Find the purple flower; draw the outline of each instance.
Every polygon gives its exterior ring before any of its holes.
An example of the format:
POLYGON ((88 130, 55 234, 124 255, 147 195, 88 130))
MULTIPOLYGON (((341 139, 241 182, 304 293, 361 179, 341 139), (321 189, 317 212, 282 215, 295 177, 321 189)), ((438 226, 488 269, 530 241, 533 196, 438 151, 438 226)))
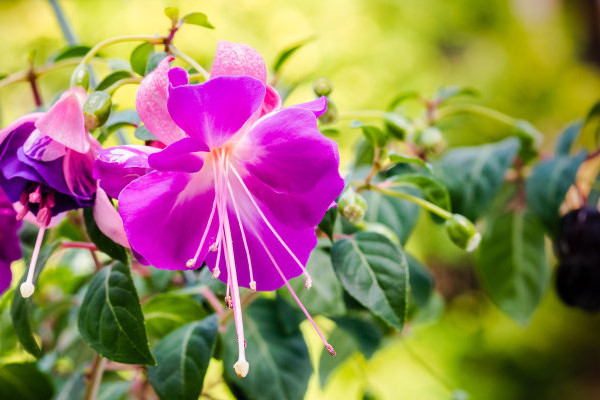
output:
POLYGON ((20 222, 16 220, 16 214, 12 204, 0 188, 0 293, 4 292, 10 285, 12 279, 11 268, 10 270, 11 263, 21 257, 21 250, 17 233, 20 226, 20 222))
POLYGON ((64 93, 61 97, 47 112, 28 114, 18 119, 0 132, 0 185, 11 202, 17 203, 20 209, 16 217, 19 221, 31 212, 40 228, 27 279, 21 287, 22 294, 27 297, 33 293, 32 279, 37 257, 45 229, 50 223, 53 216, 68 210, 91 206, 96 189, 96 183, 92 175, 92 167, 96 152, 101 146, 86 130, 81 106, 86 96, 84 89, 74 88, 64 93))
MULTIPOLYGON (((255 68, 238 68, 251 52, 256 54, 249 60, 263 60, 253 49, 242 45, 227 44, 228 48, 236 48, 227 59, 234 67, 228 76, 218 63, 218 76, 198 85, 189 85, 186 71, 178 67, 168 70, 167 110, 162 110, 163 119, 155 125, 169 126, 169 146, 161 151, 124 146, 102 151, 94 167, 101 184, 110 195, 118 195, 119 210, 131 248, 157 268, 172 269, 198 268, 204 260, 214 275, 227 284, 226 302, 233 308, 239 344, 239 359, 234 367, 238 376, 246 376, 249 367, 244 354, 245 347, 239 293, 239 286, 261 291, 274 290, 285 285, 291 290, 288 280, 304 273, 307 287, 312 283, 304 265, 316 243, 315 227, 344 187, 339 172, 339 157, 336 143, 322 135, 317 127, 317 117, 327 109, 324 97, 311 102, 264 113, 266 73, 256 77, 255 68), (120 182, 115 171, 122 171, 120 182)), ((334 355, 333 349, 317 329, 328 350, 334 355)), ((165 131, 154 130, 159 140, 165 131)), ((141 117, 146 113, 137 105, 141 117)), ((309 320, 314 323, 300 302, 309 320)))

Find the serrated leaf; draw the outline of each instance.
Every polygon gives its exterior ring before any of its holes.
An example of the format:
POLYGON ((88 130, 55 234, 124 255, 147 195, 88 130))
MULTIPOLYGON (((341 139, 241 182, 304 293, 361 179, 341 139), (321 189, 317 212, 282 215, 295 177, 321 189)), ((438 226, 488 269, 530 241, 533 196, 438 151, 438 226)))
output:
POLYGON ((288 59, 302 47, 313 39, 311 37, 300 42, 285 48, 278 54, 273 64, 273 72, 277 74, 283 66, 288 59))
POLYGON ((411 163, 416 164, 422 167, 428 171, 428 172, 432 172, 432 166, 419 157, 399 154, 391 154, 388 156, 391 162, 398 163, 411 163))
POLYGON ((124 70, 118 70, 120 71, 115 71, 106 76, 95 88, 96 91, 105 90, 118 81, 122 79, 132 78, 132 72, 124 70))
POLYGON ((556 146, 556 156, 569 156, 571 150, 574 143, 578 138, 580 134, 583 127, 583 121, 576 121, 568 126, 561 134, 558 139, 556 146))
POLYGON ((559 215, 559 209, 569 189, 575 182, 576 175, 580 165, 585 159, 585 153, 582 152, 576 156, 572 157, 559 156, 554 159, 541 162, 534 167, 526 182, 526 189, 527 203, 530 209, 540 220, 551 235, 555 233, 558 225, 559 215))
POLYGON ((363 134, 368 144, 375 147, 382 147, 386 144, 389 139, 389 135, 378 127, 371 125, 366 125, 359 121, 354 121, 350 124, 352 128, 361 128, 363 134))
POLYGON ((433 276, 430 271, 426 268, 413 256, 407 253, 405 253, 408 262, 409 278, 409 283, 412 301, 419 307, 425 307, 433 293, 434 286, 435 284, 433 276))
POLYGON ((170 19, 174 22, 178 20, 179 16, 179 9, 176 7, 166 7, 164 10, 164 14, 170 19))
POLYGON ((156 69, 156 68, 163 59, 167 57, 167 53, 163 51, 159 52, 155 52, 150 55, 147 61, 145 71, 145 75, 147 75, 156 69))
POLYGON ((371 232, 360 232, 353 238, 340 240, 334 243, 331 253, 334 269, 344 288, 350 295, 392 327, 401 331, 405 320, 408 302, 408 268, 406 259, 401 249, 384 236, 371 232))
POLYGON ((114 259, 122 262, 126 264, 128 263, 127 253, 124 247, 116 243, 109 238, 100 230, 95 221, 92 207, 88 207, 83 210, 83 213, 86 230, 90 238, 99 250, 105 253, 114 259))
POLYGON ((0 366, 0 398, 9 400, 48 400, 53 396, 54 390, 51 382, 47 375, 41 372, 37 367, 35 363, 28 363, 18 364, 14 363, 0 366))
POLYGON ((153 297, 141 307, 145 318, 147 332, 151 337, 161 338, 183 325, 204 318, 207 314, 198 302, 187 296, 180 296, 167 293, 163 293, 153 297))
POLYGON ((483 285, 491 299, 502 311, 515 320, 522 324, 526 323, 539 304, 548 286, 550 274, 547 264, 544 243, 544 230, 535 216, 527 211, 518 210, 492 216, 488 222, 488 226, 482 238, 477 265, 483 285))
POLYGON ((187 14, 182 17, 182 22, 188 24, 196 25, 210 29, 214 29, 214 27, 208 20, 206 14, 198 12, 187 14))
POLYGON ((446 210, 450 211, 451 209, 450 197, 445 185, 433 175, 429 175, 416 173, 410 173, 393 177, 391 180, 395 185, 408 185, 416 188, 420 190, 426 200, 446 210))
POLYGON ((141 125, 137 126, 134 132, 134 135, 137 139, 145 141, 154 141, 159 140, 144 126, 146 125, 139 124, 141 125))
POLYGON ((150 56, 154 51, 154 45, 146 42, 138 46, 134 49, 130 55, 130 64, 133 71, 142 76, 146 75, 145 74, 147 61, 150 56))
POLYGON ((238 378, 235 373, 233 367, 238 358, 237 339, 234 324, 230 323, 226 334, 223 339, 223 359, 224 377, 233 392, 250 399, 273 400, 303 400, 308 386, 308 382, 312 372, 312 367, 307 347, 299 327, 299 320, 295 311, 283 300, 278 298, 271 300, 264 298, 259 298, 244 310, 244 323, 246 343, 246 358, 250 364, 249 374, 244 378, 238 378))
POLYGON ((218 320, 214 315, 201 321, 193 322, 181 327, 167 336, 158 343, 154 350, 157 361, 157 366, 148 368, 148 379, 162 400, 194 400, 198 399, 202 391, 203 382, 214 348, 217 336, 218 320))
POLYGON ((150 351, 142 312, 137 292, 128 266, 119 262, 115 263, 98 271, 92 280, 86 293, 79 311, 78 324, 79 331, 83 340, 101 355, 113 361, 130 364, 155 365, 155 361, 150 351))
MULTIPOLYGON (((27 298, 23 298, 20 292, 19 287, 26 279, 28 271, 26 270, 16 287, 17 288, 14 292, 13 299, 11 306, 11 316, 15 332, 21 344, 25 350, 37 358, 42 356, 41 350, 34 337, 30 319, 30 315, 32 310, 32 297, 27 298)), ((61 246, 62 242, 58 241, 42 247, 38 256, 32 284, 36 284, 42 271, 52 254, 61 246)), ((28 254, 26 265, 29 266, 32 254, 28 254)))
POLYGON ((478 146, 455 148, 448 151, 435 167, 436 173, 444 182, 449 192, 454 212, 461 214, 471 220, 475 220, 483 214, 489 208, 502 185, 506 171, 510 166, 519 148, 519 141, 514 138, 509 138, 499 142, 478 146))
POLYGON ((60 50, 56 53, 51 56, 49 60, 51 62, 58 62, 58 61, 70 58, 81 57, 85 56, 91 49, 91 46, 77 45, 72 46, 68 46, 60 50))

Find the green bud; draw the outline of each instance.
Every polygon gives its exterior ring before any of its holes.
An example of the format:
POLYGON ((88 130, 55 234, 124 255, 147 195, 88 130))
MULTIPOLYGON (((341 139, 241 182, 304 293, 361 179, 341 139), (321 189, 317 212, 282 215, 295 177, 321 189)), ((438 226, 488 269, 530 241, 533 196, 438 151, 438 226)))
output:
POLYGON ((313 84, 313 89, 314 93, 318 96, 327 96, 331 93, 333 89, 333 85, 331 81, 326 78, 318 78, 313 84))
POLYGON ((328 104, 327 111, 322 115, 318 118, 321 123, 325 125, 330 124, 337 122, 338 118, 338 112, 337 108, 333 102, 329 100, 328 104))
POLYGON ((481 240, 481 235, 476 229, 472 222, 465 217, 459 214, 453 214, 452 217, 445 222, 445 227, 448 235, 452 242, 462 249, 466 250, 467 252, 471 252, 477 248, 481 240))
POLYGON ((76 67, 71 76, 71 86, 80 86, 87 90, 89 86, 89 73, 87 67, 83 65, 78 65, 80 66, 76 67))
POLYGON ((367 206, 366 201, 361 195, 357 193, 351 188, 349 188, 343 193, 339 199, 338 203, 338 207, 340 214, 346 218, 349 222, 353 223, 357 223, 363 220, 366 210, 367 206))
POLYGON ((435 127, 429 127, 417 133, 415 137, 415 144, 427 150, 438 152, 442 151, 446 146, 446 142, 441 131, 435 127))
POLYGON ((83 110, 85 125, 86 129, 90 131, 93 130, 102 125, 106 122, 109 116, 112 104, 111 97, 107 92, 101 91, 95 91, 88 96, 83 106, 83 110))

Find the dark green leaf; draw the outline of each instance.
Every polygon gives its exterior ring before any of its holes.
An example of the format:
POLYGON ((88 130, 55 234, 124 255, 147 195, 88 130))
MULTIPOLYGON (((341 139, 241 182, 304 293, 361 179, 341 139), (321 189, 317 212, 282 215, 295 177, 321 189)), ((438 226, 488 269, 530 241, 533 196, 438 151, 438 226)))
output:
POLYGON ((418 188, 421 192, 426 200, 446 210, 450 211, 451 209, 450 197, 448 191, 442 182, 432 175, 421 174, 417 173, 411 173, 409 174, 405 174, 393 177, 392 181, 397 185, 401 186, 406 185, 412 186, 418 188))
POLYGON ((542 226, 534 215, 526 211, 512 211, 502 214, 493 216, 488 222, 488 226, 482 238, 478 260, 478 269, 484 288, 494 303, 505 313, 522 324, 525 324, 538 305, 548 286, 550 274, 547 264, 544 243, 544 234, 542 226))
POLYGON ((54 390, 51 382, 48 376, 39 371, 35 363, 25 363, 21 364, 7 364, 0 366, 0 399, 13 400, 49 400, 53 395, 54 390))
POLYGON ((101 90, 105 90, 118 81, 122 79, 132 78, 132 73, 128 71, 122 70, 118 70, 120 71, 115 71, 106 76, 96 87, 95 90, 99 91, 101 90))
POLYGON ((147 75, 153 71, 163 59, 167 57, 167 53, 162 51, 160 52, 156 52, 151 54, 148 59, 146 64, 145 75, 147 75))
POLYGON ((390 161, 397 163, 411 163, 416 164, 426 169, 427 171, 432 172, 432 166, 419 157, 399 154, 390 154, 389 157, 390 161))
POLYGON ((157 366, 148 368, 148 379, 162 400, 197 400, 201 393, 204 379, 213 351, 217 335, 218 321, 214 315, 201 321, 193 322, 182 327, 171 333, 158 343, 154 350, 157 361, 157 366))
POLYGON ((537 156, 538 152, 538 148, 544 138, 530 122, 523 120, 516 120, 514 127, 515 130, 514 135, 518 138, 521 143, 520 149, 518 155, 522 162, 526 164, 537 156))
POLYGON ((334 228, 338 213, 337 207, 331 207, 325 214, 322 220, 318 225, 319 229, 326 233, 329 238, 333 241, 334 228))
POLYGON ((49 60, 51 62, 58 62, 58 61, 70 58, 81 57, 85 56, 89 51, 92 47, 81 45, 76 45, 70 46, 64 48, 60 50, 56 53, 51 56, 49 60))
MULTIPOLYGON (((11 306, 11 316, 15 332, 20 342, 25 350, 37 358, 42 356, 41 350, 34 337, 30 320, 30 316, 32 309, 32 297, 27 298, 23 298, 19 289, 21 284, 26 281, 27 273, 27 269, 19 282, 13 296, 13 300, 11 306)), ((33 284, 36 284, 42 271, 52 254, 61 246, 62 242, 58 241, 41 248, 36 264, 33 280, 33 284)), ((30 265, 31 254, 28 254, 26 265, 30 265)))
POLYGON ((141 124, 135 129, 134 134, 134 136, 138 139, 145 141, 154 141, 159 140, 145 127, 146 126, 141 124))
POLYGON ((273 64, 273 72, 278 73, 287 60, 297 51, 304 45, 312 40, 312 38, 309 38, 290 46, 282 50, 277 56, 273 64))
POLYGON ((168 334, 172 331, 190 322, 199 320, 203 318, 207 315, 201 305, 190 297, 163 293, 155 296, 145 303, 142 308, 146 323, 147 332, 151 336, 161 338, 168 334))
POLYGON ((398 330, 402 330, 406 314, 408 302, 408 268, 406 259, 401 249, 384 236, 371 232, 360 232, 353 238, 340 240, 334 243, 331 253, 334 269, 346 291, 359 302, 390 325, 398 330))
POLYGON ((569 156, 571 150, 574 143, 578 138, 580 134, 583 127, 583 121, 576 121, 568 126, 562 133, 559 137, 556 146, 556 156, 569 156))
POLYGON ((135 48, 132 52, 130 56, 130 63, 133 71, 142 76, 146 75, 145 74, 147 61, 150 56, 154 51, 154 45, 150 43, 143 43, 135 48))
POLYGON ((128 110, 116 111, 112 111, 109 118, 105 124, 105 127, 111 132, 123 127, 128 126, 132 126, 137 127, 140 123, 140 118, 135 109, 126 109, 128 110))
POLYGON ((480 216, 489 208, 494 198, 501 188, 506 171, 510 166, 519 148, 519 141, 513 138, 509 138, 500 142, 478 146, 465 147, 452 149, 448 151, 436 166, 436 172, 447 186, 452 201, 453 211, 462 215, 472 220, 476 220, 480 216))
POLYGON ((363 134, 368 144, 372 146, 378 147, 382 147, 386 144, 389 139, 388 134, 376 126, 363 124, 362 122, 358 121, 354 121, 351 123, 351 127, 356 128, 361 128, 363 134))
POLYGON ((407 132, 411 127, 410 121, 406 118, 399 114, 394 112, 387 112, 384 116, 384 122, 387 132, 398 139, 403 140, 405 139, 407 132))
POLYGON ((412 301, 419 307, 424 307, 428 302, 433 293, 433 289, 435 284, 434 279, 430 271, 426 268, 413 256, 407 253, 406 252, 409 274, 409 279, 412 301))
POLYGON ((106 267, 97 272, 90 284, 86 293, 79 311, 78 326, 82 338, 95 350, 101 355, 113 361, 130 364, 155 365, 155 361, 150 351, 145 329, 144 319, 136 290, 128 266, 117 261, 112 266, 106 267))
POLYGON ((203 13, 197 12, 187 14, 182 17, 182 22, 188 24, 196 25, 210 29, 214 29, 214 27, 208 20, 207 16, 203 13))
POLYGON ((585 153, 583 152, 573 157, 558 156, 554 159, 538 163, 533 169, 531 174, 527 180, 526 187, 527 203, 532 212, 537 215, 540 220, 551 235, 555 234, 558 224, 560 206, 564 200, 568 190, 575 182, 576 175, 580 165, 585 159, 585 153))
POLYGON ((128 259, 126 251, 124 247, 116 243, 109 238, 100 230, 95 221, 93 213, 92 207, 88 207, 83 210, 83 213, 86 230, 90 238, 100 251, 104 252, 112 258, 120 261, 126 264, 128 263, 128 259))
POLYGON ((458 86, 446 86, 448 87, 443 87, 437 90, 435 98, 437 102, 441 104, 442 103, 451 98, 459 96, 479 96, 480 94, 476 89, 468 87, 458 86))
POLYGON ((234 324, 230 323, 229 328, 223 340, 224 353, 223 358, 224 377, 234 393, 238 393, 250 399, 273 400, 303 400, 308 386, 308 382, 312 372, 312 367, 307 347, 304 341, 302 333, 299 328, 299 321, 295 312, 286 302, 278 298, 274 300, 259 298, 244 310, 244 320, 245 336, 247 344, 246 351, 246 358, 250 364, 249 374, 244 378, 238 378, 235 373, 233 367, 238 358, 238 352, 237 339, 234 324))

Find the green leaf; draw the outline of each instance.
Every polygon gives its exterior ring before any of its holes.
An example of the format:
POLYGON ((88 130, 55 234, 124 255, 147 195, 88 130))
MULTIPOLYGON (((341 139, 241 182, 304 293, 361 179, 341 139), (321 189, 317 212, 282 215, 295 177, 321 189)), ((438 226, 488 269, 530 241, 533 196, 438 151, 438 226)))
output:
POLYGON ((408 100, 418 99, 419 98, 419 94, 415 91, 408 91, 410 92, 405 92, 398 95, 390 102, 387 108, 388 111, 391 111, 395 109, 402 103, 408 100))
POLYGON ((133 71, 142 76, 146 75, 145 74, 147 61, 150 56, 154 51, 154 45, 146 42, 136 47, 132 52, 130 56, 130 63, 133 71))
POLYGON ((397 138, 397 139, 404 140, 408 132, 411 128, 411 124, 409 120, 401 115, 397 113, 393 112, 386 112, 383 118, 386 130, 389 134, 397 138))
POLYGON ((201 321, 193 322, 182 327, 171 333, 158 343, 154 350, 157 361, 157 366, 148 368, 148 378, 159 397, 164 400, 197 400, 202 392, 203 381, 211 358, 217 337, 218 321, 215 315, 201 321))
POLYGON ((353 238, 340 240, 334 243, 331 253, 334 269, 346 291, 359 302, 394 328, 401 331, 405 320, 408 302, 408 268, 406 259, 401 249, 384 236, 371 232, 360 232, 353 238))
POLYGON ((145 318, 147 331, 150 336, 161 338, 168 334, 172 331, 188 323, 202 319, 207 315, 199 303, 188 296, 180 296, 167 293, 163 293, 153 297, 141 307, 145 318))
POLYGON ((509 138, 499 142, 478 146, 455 148, 448 151, 436 166, 436 172, 446 185, 450 195, 454 212, 461 214, 471 220, 475 220, 483 214, 489 207, 502 185, 506 171, 510 166, 519 148, 519 141, 514 138, 509 138))
POLYGON ((277 56, 273 64, 273 72, 277 74, 283 66, 288 59, 302 47, 314 38, 307 38, 307 39, 287 47, 280 52, 277 56))
POLYGON ((574 143, 578 138, 580 134, 583 127, 583 121, 576 121, 568 126, 561 134, 558 139, 556 146, 556 156, 569 156, 571 150, 574 143))
POLYGON ((147 75, 156 69, 156 68, 163 59, 167 57, 167 53, 163 51, 159 52, 151 53, 147 61, 145 71, 145 75, 147 75))
POLYGON ((520 210, 492 216, 488 222, 488 226, 481 241, 479 256, 477 261, 478 269, 483 285, 491 299, 502 311, 515 320, 522 324, 526 323, 538 305, 548 286, 550 275, 545 253, 543 229, 536 217, 529 212, 520 210))
POLYGON ((122 79, 132 78, 132 72, 124 70, 118 70, 120 71, 115 71, 106 76, 95 88, 96 91, 105 90, 118 81, 122 79))
MULTIPOLYGON (((329 254, 322 250, 317 248, 311 254, 306 266, 306 268, 312 278, 313 285, 308 291, 305 287, 305 280, 303 276, 298 277, 290 281, 292 287, 306 308, 313 314, 322 314, 330 316, 343 315, 346 310, 344 302, 342 289, 334 271, 329 254)), ((278 291, 282 296, 291 303, 296 304, 288 290, 284 287, 278 291)))
POLYGON ((91 50, 91 46, 77 45, 68 46, 60 50, 56 53, 52 55, 49 59, 50 62, 58 62, 58 61, 70 58, 83 57, 91 50))
POLYGON ((413 256, 407 253, 405 253, 408 262, 409 278, 409 283, 411 295, 411 298, 418 307, 425 307, 429 301, 430 298, 433 293, 434 286, 435 284, 434 279, 430 271, 426 268, 413 256))
POLYGON ((88 207, 83 210, 83 213, 86 230, 90 238, 100 251, 104 252, 112 258, 127 264, 128 260, 127 253, 124 247, 116 243, 109 238, 100 230, 95 221, 93 213, 92 207, 88 207))
POLYGON ((54 390, 52 384, 48 376, 39 371, 35 363, 27 363, 19 364, 13 363, 0 366, 0 398, 8 400, 47 400, 53 397, 54 390))
POLYGON ((134 135, 137 139, 145 141, 152 141, 159 140, 144 126, 146 125, 139 124, 141 125, 137 126, 134 132, 134 135))
POLYGON ((468 87, 460 86, 447 86, 441 88, 437 90, 435 97, 437 102, 440 104, 451 98, 459 96, 478 96, 481 94, 476 89, 468 87))
POLYGON ((116 111, 112 111, 107 121, 104 126, 108 129, 109 132, 112 132, 123 127, 130 126, 137 127, 140 123, 140 118, 135 109, 126 109, 128 110, 116 111))
MULTIPOLYGON (((16 287, 17 288, 14 292, 13 299, 11 306, 11 316, 15 332, 21 344, 25 350, 37 358, 42 356, 41 350, 34 337, 30 319, 30 315, 32 311, 32 297, 27 298, 23 298, 19 290, 20 286, 26 279, 28 271, 26 270, 16 287)), ((41 248, 36 264, 33 280, 33 284, 36 284, 42 271, 52 254, 61 246, 62 242, 58 241, 41 248)), ((29 266, 32 254, 28 254, 26 265, 29 266)))
POLYGON ((336 327, 327 338, 328 342, 334 346, 336 353, 336 355, 332 357, 325 349, 321 352, 318 369, 319 381, 320 386, 324 388, 331 374, 336 370, 349 358, 357 351, 357 347, 349 333, 340 328, 336 327))
POLYGON ((538 149, 543 139, 543 135, 530 123, 524 120, 516 120, 514 127, 515 130, 514 135, 518 138, 521 143, 519 153, 519 157, 524 164, 526 164, 538 155, 538 149))
POLYGON ((259 298, 244 310, 244 323, 246 343, 246 358, 250 364, 249 374, 244 378, 238 378, 235 373, 233 367, 238 358, 237 339, 234 324, 230 322, 229 327, 223 339, 223 365, 226 382, 235 394, 239 394, 236 398, 245 398, 267 400, 303 400, 312 371, 312 367, 307 347, 299 327, 299 321, 296 311, 280 298, 273 300, 259 298))
POLYGON ((333 235, 334 231, 335 223, 337 219, 338 211, 337 207, 332 207, 328 209, 318 226, 320 230, 327 234, 327 235, 333 242, 333 235))
POLYGON ((96 273, 88 288, 79 311, 78 324, 79 331, 83 340, 101 355, 113 361, 130 364, 155 365, 155 361, 149 348, 142 311, 129 268, 123 263, 118 262, 102 269, 96 273))
POLYGON ((214 29, 214 27, 208 20, 207 16, 203 13, 197 12, 187 14, 182 17, 182 22, 186 24, 190 24, 199 26, 204 27, 210 29, 214 29))
POLYGON ((424 168, 429 172, 432 172, 432 166, 419 157, 399 154, 391 154, 388 156, 391 162, 398 163, 411 163, 416 164, 424 168))
POLYGON ((375 147, 382 147, 386 144, 389 139, 389 135, 378 127, 371 125, 366 125, 359 121, 354 121, 350 124, 352 128, 361 128, 363 134, 368 144, 375 147))
POLYGON ((397 185, 409 185, 418 188, 421 192, 426 200, 446 210, 450 211, 451 209, 450 196, 444 184, 434 176, 430 175, 415 173, 410 173, 393 177, 392 182, 397 185))
POLYGON ((552 236, 556 231, 558 226, 560 206, 564 200, 568 190, 575 182, 576 175, 580 165, 585 159, 585 152, 582 152, 576 156, 572 157, 559 156, 554 159, 538 163, 533 169, 526 183, 526 193, 528 206, 534 214, 536 214, 547 230, 552 236))
POLYGON ((164 14, 170 19, 174 22, 175 22, 178 20, 179 16, 179 9, 175 7, 166 7, 164 10, 164 14))

